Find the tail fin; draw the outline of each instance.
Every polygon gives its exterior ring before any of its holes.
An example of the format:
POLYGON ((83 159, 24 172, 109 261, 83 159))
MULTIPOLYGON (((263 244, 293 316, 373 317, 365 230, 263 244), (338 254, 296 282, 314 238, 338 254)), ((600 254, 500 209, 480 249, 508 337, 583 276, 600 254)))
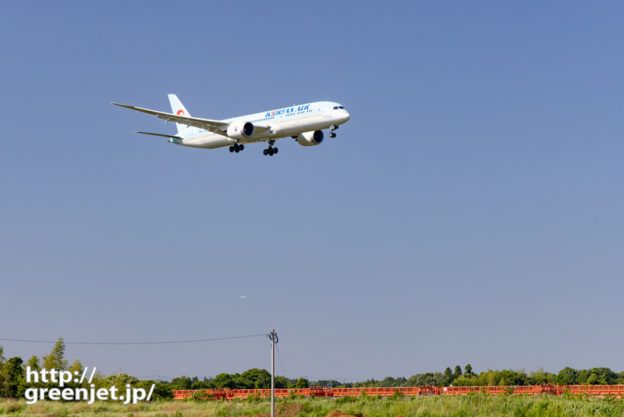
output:
MULTIPOLYGON (((172 113, 181 116, 191 117, 190 113, 187 110, 179 99, 176 94, 167 94, 172 108, 172 113)), ((179 123, 176 123, 177 130, 178 136, 183 137, 188 137, 200 133, 198 128, 179 123)))

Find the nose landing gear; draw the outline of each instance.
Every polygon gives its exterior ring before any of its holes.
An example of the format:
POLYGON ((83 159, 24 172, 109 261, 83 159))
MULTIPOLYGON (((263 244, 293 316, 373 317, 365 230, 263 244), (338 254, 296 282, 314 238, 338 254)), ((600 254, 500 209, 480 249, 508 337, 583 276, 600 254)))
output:
POLYGON ((340 127, 333 125, 331 127, 330 125, 330 130, 329 137, 334 138, 336 137, 336 133, 333 132, 339 128, 340 127))

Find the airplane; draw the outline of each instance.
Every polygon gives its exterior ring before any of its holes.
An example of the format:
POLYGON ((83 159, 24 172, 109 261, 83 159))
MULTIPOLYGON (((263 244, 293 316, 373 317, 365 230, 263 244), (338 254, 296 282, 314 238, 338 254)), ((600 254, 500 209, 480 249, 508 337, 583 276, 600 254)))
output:
POLYGON ((175 94, 169 94, 168 96, 173 113, 164 112, 112 102, 117 106, 153 115, 168 122, 176 122, 177 134, 173 135, 140 131, 135 133, 167 138, 169 142, 178 145, 197 148, 213 148, 229 147, 229 151, 237 153, 244 150, 245 144, 260 142, 267 142, 269 147, 263 150, 263 154, 271 156, 278 153, 278 148, 273 146, 278 139, 289 137, 294 138, 301 146, 312 146, 322 144, 324 137, 323 129, 330 129, 329 137, 336 138, 335 130, 350 119, 350 114, 340 103, 323 101, 291 106, 243 116, 220 120, 192 117, 175 94))

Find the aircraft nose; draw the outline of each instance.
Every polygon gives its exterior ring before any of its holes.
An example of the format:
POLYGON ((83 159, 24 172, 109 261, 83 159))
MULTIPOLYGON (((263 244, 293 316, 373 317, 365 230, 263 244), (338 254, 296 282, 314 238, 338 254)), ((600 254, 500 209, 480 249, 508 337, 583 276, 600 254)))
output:
POLYGON ((350 120, 350 115, 348 111, 347 110, 343 110, 343 117, 342 117, 344 121, 345 122, 349 120, 350 120))

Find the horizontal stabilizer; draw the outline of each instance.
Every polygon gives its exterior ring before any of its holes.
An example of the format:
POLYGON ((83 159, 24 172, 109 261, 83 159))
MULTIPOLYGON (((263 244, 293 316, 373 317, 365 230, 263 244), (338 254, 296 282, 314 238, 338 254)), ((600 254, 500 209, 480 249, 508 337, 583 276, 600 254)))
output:
POLYGON ((163 134, 157 133, 147 132, 139 131, 134 132, 136 133, 148 135, 157 136, 167 138, 179 139, 183 139, 182 137, 174 135, 163 134))

